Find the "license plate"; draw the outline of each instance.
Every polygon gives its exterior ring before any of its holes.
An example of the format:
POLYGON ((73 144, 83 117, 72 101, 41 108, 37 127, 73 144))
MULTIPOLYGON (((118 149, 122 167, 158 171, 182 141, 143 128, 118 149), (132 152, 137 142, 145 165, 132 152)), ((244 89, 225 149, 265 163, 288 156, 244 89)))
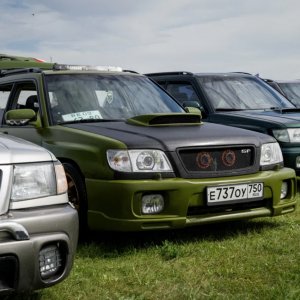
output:
POLYGON ((230 185, 225 186, 207 187, 207 201, 208 205, 219 204, 223 202, 243 200, 258 200, 263 198, 263 183, 248 183, 250 184, 230 185))

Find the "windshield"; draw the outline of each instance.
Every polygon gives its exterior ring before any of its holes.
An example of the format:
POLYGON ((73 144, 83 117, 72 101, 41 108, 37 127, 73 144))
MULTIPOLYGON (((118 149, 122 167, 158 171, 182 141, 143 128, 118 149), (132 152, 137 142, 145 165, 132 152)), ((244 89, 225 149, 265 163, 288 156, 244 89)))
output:
POLYGON ((292 103, 298 107, 300 107, 300 81, 298 82, 282 83, 278 83, 280 87, 286 96, 292 103))
POLYGON ((183 112, 183 109, 169 96, 146 77, 142 76, 107 74, 57 74, 46 76, 46 80, 51 111, 54 124, 60 124, 68 122, 78 122, 88 120, 93 121, 118 120, 127 119, 138 115, 158 113, 162 113, 183 112))
POLYGON ((263 109, 286 108, 294 108, 294 106, 276 91, 257 78, 232 76, 225 77, 225 76, 209 76, 205 77, 197 77, 210 102, 216 110, 230 110, 263 109))

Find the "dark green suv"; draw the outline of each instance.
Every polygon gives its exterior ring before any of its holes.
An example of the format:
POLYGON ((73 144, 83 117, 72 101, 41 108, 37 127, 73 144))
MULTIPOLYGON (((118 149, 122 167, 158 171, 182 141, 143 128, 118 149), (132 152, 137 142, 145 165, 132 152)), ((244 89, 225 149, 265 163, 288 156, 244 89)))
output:
POLYGON ((128 231, 176 228, 206 223, 255 217, 280 215, 294 211, 296 204, 295 170, 281 167, 283 163, 280 147, 274 138, 263 134, 226 126, 201 122, 201 113, 188 113, 158 86, 145 76, 112 68, 95 68, 54 64, 52 70, 42 70, 44 64, 39 68, 4 70, 0 79, 1 129, 3 133, 19 136, 45 147, 54 153, 65 167, 69 185, 69 198, 79 210, 81 226, 96 230, 121 230, 128 231))
POLYGON ((283 154, 285 166, 295 169, 298 177, 300 176, 300 109, 297 108, 284 97, 261 79, 250 74, 244 73, 202 73, 180 72, 161 72, 161 73, 146 74, 154 80, 168 92, 180 103, 184 106, 189 105, 196 105, 202 110, 202 116, 204 121, 233 126, 256 131, 275 137, 280 144, 283 154))

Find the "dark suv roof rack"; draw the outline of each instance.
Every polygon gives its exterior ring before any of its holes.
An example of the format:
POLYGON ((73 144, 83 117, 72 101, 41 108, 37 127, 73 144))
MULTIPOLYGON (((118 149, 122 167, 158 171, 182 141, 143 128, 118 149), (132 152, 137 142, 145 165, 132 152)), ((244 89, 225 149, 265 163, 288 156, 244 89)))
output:
POLYGON ((166 75, 193 75, 193 73, 192 72, 184 71, 175 71, 171 72, 163 72, 151 73, 147 73, 143 75, 150 76, 166 75))

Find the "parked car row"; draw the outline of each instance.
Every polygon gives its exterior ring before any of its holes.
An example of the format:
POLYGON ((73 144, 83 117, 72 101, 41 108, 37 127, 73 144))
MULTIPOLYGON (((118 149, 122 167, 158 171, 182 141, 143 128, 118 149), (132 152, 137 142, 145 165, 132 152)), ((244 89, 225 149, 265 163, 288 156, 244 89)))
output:
MULTIPOLYGON (((300 116, 293 105, 261 80, 245 74, 223 74, 202 76, 185 72, 142 75, 116 67, 96 67, 43 63, 30 58, 14 57, 0 55, 0 132, 9 139, 16 137, 33 143, 43 147, 38 149, 52 156, 53 171, 50 166, 33 177, 29 171, 11 167, 28 185, 15 191, 21 199, 25 197, 27 202, 16 200, 9 191, 6 200, 0 199, 0 274, 10 254, 16 260, 10 264, 22 265, 28 261, 3 247, 7 241, 21 245, 14 235, 1 229, 1 222, 6 222, 12 214, 16 216, 16 222, 32 237, 45 234, 39 222, 38 230, 33 229, 41 217, 45 226, 51 233, 51 223, 67 235, 60 234, 33 247, 35 252, 21 251, 30 257, 44 254, 44 247, 49 247, 52 254, 61 251, 58 268, 50 266, 51 277, 43 278, 44 265, 25 268, 23 272, 31 272, 31 277, 40 279, 27 286, 16 286, 14 273, 9 285, 1 287, 1 283, 8 275, 4 273, 0 275, 0 291, 41 288, 65 278, 71 267, 77 240, 78 221, 70 204, 78 210, 80 235, 84 235, 89 230, 138 231, 172 229, 208 223, 281 215, 292 212, 296 209, 297 176, 300 170, 299 138, 300 116), (40 184, 30 182, 35 178, 43 182, 45 189, 35 191, 40 184), (37 203, 43 203, 37 208, 29 209, 37 203), (28 175, 30 179, 23 179, 23 173, 28 175), (25 210, 21 204, 29 203, 25 210), (69 214, 73 216, 68 219, 63 216, 69 214), (69 203, 65 198, 67 189, 69 203), (33 271, 42 273, 33 275, 33 271)), ((33 161, 26 161, 31 171, 36 169, 33 161)))

